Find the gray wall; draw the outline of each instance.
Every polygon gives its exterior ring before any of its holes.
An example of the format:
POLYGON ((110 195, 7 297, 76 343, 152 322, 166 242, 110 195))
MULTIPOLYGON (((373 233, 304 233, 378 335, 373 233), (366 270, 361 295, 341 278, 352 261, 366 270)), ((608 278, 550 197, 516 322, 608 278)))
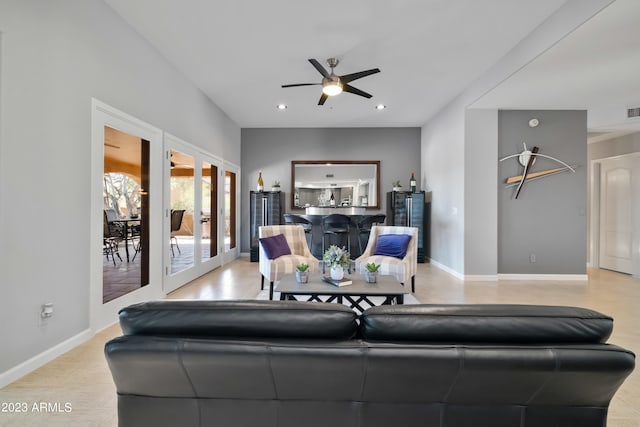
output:
POLYGON ((269 189, 274 180, 280 180, 282 188, 286 193, 286 211, 290 212, 291 160, 381 160, 381 192, 380 211, 386 212, 386 192, 391 190, 393 180, 400 180, 403 186, 408 189, 410 174, 414 171, 416 177, 420 177, 420 128, 289 128, 285 129, 259 128, 247 128, 241 130, 242 150, 242 227, 241 252, 249 252, 249 202, 249 191, 255 188, 259 170, 262 170, 266 190, 269 189))
POLYGON ((442 111, 421 129, 422 173, 420 181, 427 191, 432 191, 431 220, 431 261, 453 272, 464 273, 465 211, 464 202, 465 158, 465 108, 460 102, 454 102, 442 111))
MULTIPOLYGON (((505 189, 503 183, 507 177, 521 175, 522 168, 515 158, 501 162, 498 171, 499 179, 498 200, 499 230, 498 269, 500 274, 586 274, 586 240, 587 148, 586 144, 587 116, 586 111, 546 111, 499 111, 499 158, 523 151, 522 142, 526 142, 529 149, 536 145, 540 148, 539 152, 579 166, 575 173, 561 173, 526 184, 517 199, 512 199, 513 188, 505 189), (532 118, 539 118, 540 126, 531 129, 527 122, 532 118), (530 254, 535 254, 536 263, 530 262, 530 254)), ((541 170, 558 167, 558 163, 538 157, 534 170, 541 170)))
MULTIPOLYGON (((473 182, 473 178, 466 178, 466 162, 470 160, 468 156, 473 150, 466 147, 466 142, 468 126, 465 122, 466 109, 471 108, 491 108, 496 106, 492 103, 483 104, 483 97, 523 67, 587 20, 613 0, 602 0, 590 1, 572 0, 563 4, 559 10, 547 19, 489 69, 484 72, 457 97, 432 116, 424 118, 426 122, 422 128, 422 171, 421 182, 429 190, 433 190, 431 262, 461 278, 468 274, 485 274, 484 271, 464 270, 475 265, 466 262, 465 257, 469 255, 464 247, 470 242, 482 242, 487 233, 480 227, 467 227, 473 224, 466 220, 466 215, 474 215, 474 206, 464 206, 473 199, 466 196, 465 184, 473 182)), ((479 192, 477 198, 493 199, 497 187, 476 188, 479 192)), ((497 251, 495 237, 490 239, 483 251, 497 251)), ((488 142, 487 149, 496 152, 498 141, 488 142)))
POLYGON ((0 1, 0 31, 2 38, 0 78, 0 206, 0 244, 2 251, 0 262, 2 293, 0 300, 0 334, 3 344, 0 354, 0 375, 89 329, 91 181, 91 101, 93 97, 232 162, 240 164, 240 128, 209 99, 123 21, 101 0, 66 1, 60 0, 0 1), (40 304, 52 301, 57 309, 45 326, 39 320, 40 304))
POLYGON ((498 128, 498 110, 468 109, 466 113, 465 126, 465 144, 464 207, 465 211, 464 222, 465 235, 464 242, 464 268, 465 276, 482 275, 497 275, 497 237, 498 233, 497 204, 497 193, 495 186, 498 171, 497 152, 498 128))

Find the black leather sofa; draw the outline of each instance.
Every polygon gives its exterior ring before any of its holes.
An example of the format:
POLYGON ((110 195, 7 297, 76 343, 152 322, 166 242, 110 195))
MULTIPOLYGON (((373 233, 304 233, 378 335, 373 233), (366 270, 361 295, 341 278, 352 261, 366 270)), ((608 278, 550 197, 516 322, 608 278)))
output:
POLYGON ((119 426, 323 427, 504 426, 548 427, 553 426, 605 426, 609 401, 635 366, 634 353, 606 342, 612 330, 613 319, 592 310, 570 307, 512 305, 414 305, 373 307, 359 316, 341 304, 271 301, 190 301, 168 300, 136 304, 120 311, 120 320, 124 335, 106 343, 105 353, 118 393, 119 426))

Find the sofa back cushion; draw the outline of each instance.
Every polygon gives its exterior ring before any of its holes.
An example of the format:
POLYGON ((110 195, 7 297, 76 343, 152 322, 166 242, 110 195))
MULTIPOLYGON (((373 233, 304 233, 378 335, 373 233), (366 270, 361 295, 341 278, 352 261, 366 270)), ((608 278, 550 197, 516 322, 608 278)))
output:
POLYGON ((554 306, 470 304, 468 305, 432 305, 380 306, 367 309, 361 317, 361 330, 363 338, 376 340, 442 342, 475 343, 605 343, 613 330, 613 318, 586 308, 554 306))
POLYGON ((125 335, 142 335, 200 337, 304 338, 326 338, 347 339, 353 337, 357 332, 356 314, 349 308, 340 304, 299 302, 295 301, 207 301, 199 300, 161 300, 135 304, 122 309, 119 313, 121 327, 125 335))

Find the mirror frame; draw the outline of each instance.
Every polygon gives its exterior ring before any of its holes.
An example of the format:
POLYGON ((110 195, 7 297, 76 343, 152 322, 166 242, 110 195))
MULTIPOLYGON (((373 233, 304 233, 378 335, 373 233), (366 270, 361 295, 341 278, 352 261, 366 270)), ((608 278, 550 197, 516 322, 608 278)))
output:
POLYGON ((374 165, 376 170, 375 172, 376 180, 376 205, 367 205, 366 209, 380 209, 380 160, 356 160, 352 161, 340 160, 291 160, 291 188, 290 205, 292 210, 304 210, 304 207, 295 206, 295 169, 296 165, 325 165, 329 164, 352 165, 374 165))

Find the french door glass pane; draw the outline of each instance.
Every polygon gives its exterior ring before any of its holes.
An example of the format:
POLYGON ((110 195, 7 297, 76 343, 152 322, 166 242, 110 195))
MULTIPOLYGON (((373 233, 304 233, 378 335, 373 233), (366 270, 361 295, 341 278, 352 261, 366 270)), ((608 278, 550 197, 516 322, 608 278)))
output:
POLYGON ((148 245, 149 156, 150 142, 135 136, 104 126, 103 189, 103 304, 148 284, 149 280, 149 261, 148 252, 144 250, 148 245))
POLYGON ((170 197, 171 216, 170 223, 171 274, 176 273, 194 265, 194 202, 195 198, 194 165, 193 157, 176 150, 171 150, 170 197))
POLYGON ((203 160, 202 165, 202 210, 201 221, 202 225, 201 246, 201 250, 202 262, 217 255, 217 201, 215 196, 217 193, 216 189, 217 181, 217 167, 203 160))
POLYGON ((225 245, 225 251, 229 251, 236 247, 236 173, 229 171, 225 171, 225 239, 224 237, 225 245))

